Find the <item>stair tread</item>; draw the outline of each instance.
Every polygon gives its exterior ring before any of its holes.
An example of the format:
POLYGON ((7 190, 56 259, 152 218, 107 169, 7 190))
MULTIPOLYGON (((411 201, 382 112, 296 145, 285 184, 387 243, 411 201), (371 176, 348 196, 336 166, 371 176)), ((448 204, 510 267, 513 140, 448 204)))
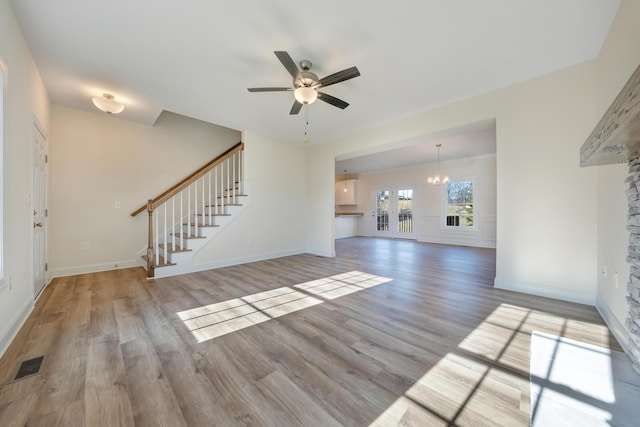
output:
POLYGON ((193 239, 205 239, 208 237, 204 236, 194 236, 184 235, 184 236, 180 233, 176 233, 172 235, 176 237, 180 237, 186 240, 193 239))
MULTIPOLYGON (((197 226, 200 227, 208 228, 211 227, 219 227, 219 225, 215 224, 204 224, 198 223, 197 226)), ((190 225, 191 227, 195 227, 196 225, 195 223, 191 223, 190 225)), ((181 224, 184 226, 188 226, 190 224, 186 223, 181 224)), ((208 216, 208 214, 205 214, 205 216, 208 216)), ((214 214, 210 215, 213 216, 214 216, 214 214)), ((199 215, 201 215, 200 213, 199 215)))
MULTIPOLYGON (((226 203, 222 204, 220 204, 216 205, 219 207, 226 206, 242 206, 242 204, 236 203, 226 203)), ((215 205, 205 205, 205 207, 210 208, 214 208, 217 206, 215 205)))
MULTIPOLYGON (((158 268, 168 266, 172 266, 177 264, 165 261, 163 257, 161 255, 159 258, 159 262, 154 265, 155 268, 158 268)), ((147 255, 143 255, 142 258, 147 262, 148 262, 148 258, 147 255)))
MULTIPOLYGON (((173 249, 173 245, 169 242, 167 245, 167 252, 170 253, 175 253, 186 252, 193 251, 190 249, 182 248, 177 244, 175 245, 175 249, 173 249)), ((165 245, 163 243, 158 246, 163 249, 164 249, 165 245)))
MULTIPOLYGON (((211 216, 233 216, 230 214, 212 213, 211 216)), ((203 216, 203 214, 201 213, 197 213, 196 216, 203 216)), ((204 216, 209 216, 209 214, 204 214, 204 216)))

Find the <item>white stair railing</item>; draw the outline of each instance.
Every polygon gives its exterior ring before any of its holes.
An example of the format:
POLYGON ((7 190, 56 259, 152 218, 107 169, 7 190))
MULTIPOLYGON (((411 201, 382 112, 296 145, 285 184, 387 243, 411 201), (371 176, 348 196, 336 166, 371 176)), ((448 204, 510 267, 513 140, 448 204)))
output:
POLYGON ((203 229, 216 226, 215 216, 226 215, 225 205, 237 204, 239 195, 243 195, 244 182, 243 152, 244 144, 239 143, 180 182, 131 214, 134 217, 146 209, 149 216, 149 234, 146 261, 147 261, 147 277, 153 277, 156 266, 171 265, 171 253, 188 250, 188 240, 205 237, 203 229))

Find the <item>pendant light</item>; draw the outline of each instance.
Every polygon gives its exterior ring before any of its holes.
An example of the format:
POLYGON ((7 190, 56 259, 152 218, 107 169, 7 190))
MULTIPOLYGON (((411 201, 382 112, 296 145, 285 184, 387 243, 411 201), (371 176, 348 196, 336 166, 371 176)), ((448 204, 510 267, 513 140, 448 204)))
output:
POLYGON ((438 144, 436 145, 438 153, 437 162, 437 173, 435 176, 429 177, 428 178, 427 182, 433 185, 438 186, 446 184, 449 182, 449 177, 445 175, 443 176, 440 175, 440 148, 443 144, 438 144))
POLYGON ((343 190, 346 194, 347 190, 347 186, 346 184, 347 176, 347 171, 345 168, 344 173, 344 180, 343 178, 344 186, 344 190, 343 190))

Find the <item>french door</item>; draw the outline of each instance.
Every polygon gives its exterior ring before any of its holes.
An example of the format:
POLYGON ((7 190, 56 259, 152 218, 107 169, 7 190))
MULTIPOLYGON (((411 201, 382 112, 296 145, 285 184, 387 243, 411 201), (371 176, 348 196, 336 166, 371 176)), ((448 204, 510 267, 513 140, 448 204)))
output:
POLYGON ((414 239, 416 235, 414 217, 414 190, 410 187, 397 187, 395 188, 388 188, 376 189, 372 191, 373 205, 372 219, 373 221, 373 236, 386 237, 414 239))

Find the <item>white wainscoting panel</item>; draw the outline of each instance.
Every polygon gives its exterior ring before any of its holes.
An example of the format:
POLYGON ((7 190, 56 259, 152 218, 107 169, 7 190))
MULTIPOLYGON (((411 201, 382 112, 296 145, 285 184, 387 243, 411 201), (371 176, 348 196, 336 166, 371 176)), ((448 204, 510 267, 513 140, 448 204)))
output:
POLYGON ((491 216, 480 216, 477 218, 478 224, 476 229, 472 230, 456 229, 446 228, 442 226, 442 220, 440 216, 420 216, 419 230, 422 230, 417 240, 422 242, 446 244, 479 247, 496 248, 496 215, 491 216))

